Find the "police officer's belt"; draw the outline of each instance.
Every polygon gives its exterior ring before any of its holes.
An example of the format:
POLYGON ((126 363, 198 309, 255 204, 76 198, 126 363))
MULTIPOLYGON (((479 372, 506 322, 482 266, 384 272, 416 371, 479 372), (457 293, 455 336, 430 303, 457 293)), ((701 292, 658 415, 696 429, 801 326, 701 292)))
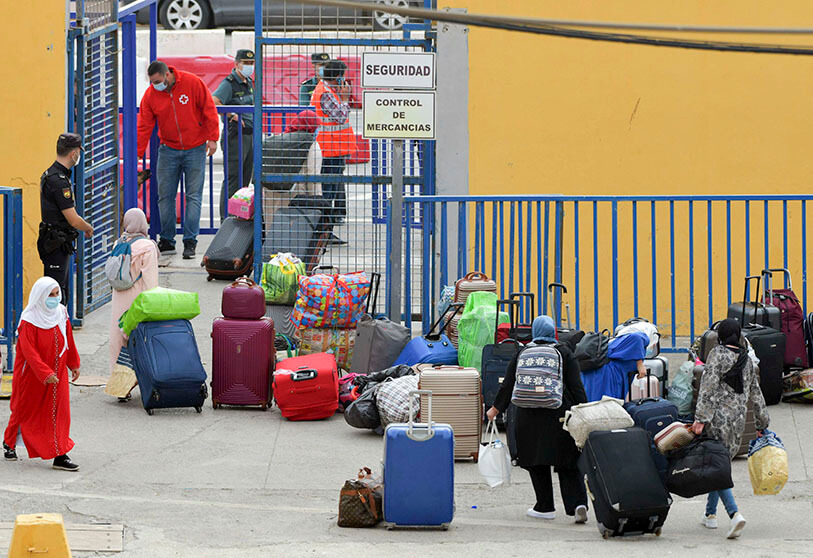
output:
POLYGON ((71 254, 75 252, 74 242, 78 236, 78 232, 72 227, 67 228, 57 226, 47 223, 41 222, 39 225, 39 235, 37 243, 38 250, 41 257, 48 255, 61 248, 66 253, 71 254))

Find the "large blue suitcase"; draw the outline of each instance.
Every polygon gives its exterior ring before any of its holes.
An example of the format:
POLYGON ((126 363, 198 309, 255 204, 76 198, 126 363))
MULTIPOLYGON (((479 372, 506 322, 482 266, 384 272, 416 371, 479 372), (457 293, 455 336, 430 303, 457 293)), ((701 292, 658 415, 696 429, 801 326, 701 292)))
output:
POLYGON ((194 407, 199 414, 202 410, 202 406, 208 395, 206 384, 207 374, 203 367, 191 324, 186 319, 165 321, 140 323, 130 336, 128 344, 128 349, 132 358, 144 408, 149 415, 153 415, 153 409, 161 408, 194 407))
POLYGON ((661 478, 665 483, 668 464, 665 456, 658 451, 653 438, 659 431, 678 420, 678 410, 676 405, 670 401, 657 397, 652 397, 625 403, 624 407, 632 418, 636 426, 648 432, 650 445, 650 453, 661 478))
POLYGON ((385 429, 383 470, 384 482, 384 520, 388 528, 402 527, 447 528, 453 519, 454 509, 454 437, 451 425, 431 423, 431 390, 414 390, 409 395, 411 418, 414 395, 427 394, 429 402, 424 410, 426 423, 391 423, 385 429))
POLYGON ((392 366, 402 365, 431 364, 458 365, 458 352, 446 334, 442 333, 445 329, 445 324, 441 327, 444 317, 452 310, 452 314, 446 324, 455 316, 462 306, 462 303, 452 303, 432 326, 426 335, 411 340, 404 348, 392 366), (437 330, 437 335, 433 332, 437 330))

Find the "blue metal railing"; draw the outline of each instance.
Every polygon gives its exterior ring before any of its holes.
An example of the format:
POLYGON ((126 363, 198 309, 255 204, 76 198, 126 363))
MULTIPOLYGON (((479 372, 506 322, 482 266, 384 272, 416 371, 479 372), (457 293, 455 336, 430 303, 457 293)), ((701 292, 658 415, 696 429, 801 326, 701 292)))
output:
POLYGON ((407 221, 420 210, 432 216, 421 230, 408 233, 405 240, 408 247, 413 235, 422 234, 426 247, 419 259, 407 256, 402 264, 405 281, 403 308, 406 323, 418 313, 427 329, 435 312, 437 287, 450 284, 470 270, 482 271, 497 281, 500 298, 517 291, 536 292, 536 308, 523 308, 524 320, 542 312, 561 317, 561 295, 557 291, 551 301, 545 285, 555 281, 568 285, 566 299, 574 304, 573 327, 584 329, 612 328, 631 316, 642 316, 657 324, 664 335, 665 352, 685 352, 685 338, 692 339, 717 319, 725 316, 727 306, 740 297, 742 278, 768 267, 787 267, 796 281, 795 288, 806 314, 808 306, 807 240, 811 232, 807 224, 807 206, 813 196, 547 196, 408 196, 404 198, 407 221), (421 289, 412 286, 416 265, 420 271, 421 289), (450 253, 451 238, 456 238, 457 254, 450 253))
POLYGON ((22 248, 23 232, 22 190, 18 188, 0 187, 0 198, 2 198, 2 231, 3 253, 3 323, 0 332, 0 344, 6 345, 7 370, 13 369, 13 352, 17 326, 22 310, 22 301, 23 293, 22 278, 23 252, 22 248))

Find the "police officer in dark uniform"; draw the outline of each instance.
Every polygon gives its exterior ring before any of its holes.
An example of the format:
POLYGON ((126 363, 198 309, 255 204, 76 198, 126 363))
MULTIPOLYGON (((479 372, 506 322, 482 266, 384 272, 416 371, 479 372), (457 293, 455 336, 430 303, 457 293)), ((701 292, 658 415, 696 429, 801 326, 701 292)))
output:
POLYGON ((326 53, 315 53, 311 55, 311 60, 314 70, 314 76, 302 82, 299 91, 299 106, 310 106, 312 94, 319 82, 322 78, 325 65, 330 61, 330 56, 326 53))
MULTIPOLYGON (((228 176, 222 185, 220 200, 220 215, 223 220, 226 215, 227 201, 237 190, 250 184, 253 172, 253 113, 242 113, 242 130, 238 116, 235 112, 224 116, 228 126, 228 133, 222 133, 222 142, 228 141, 228 176), (243 160, 241 162, 238 139, 242 140, 243 160), (243 176, 242 184, 238 181, 241 163, 243 176)), ((253 77, 255 65, 254 51, 242 49, 237 51, 233 70, 221 83, 212 95, 215 105, 254 105, 254 84, 253 77)), ((222 150, 226 151, 225 144, 222 150)))
POLYGON ((56 148, 57 154, 56 161, 42 174, 40 184, 41 220, 37 245, 39 254, 44 266, 44 275, 53 278, 59 283, 62 293, 62 303, 66 304, 69 297, 68 284, 70 256, 75 252, 75 241, 80 230, 89 236, 93 235, 93 227, 77 214, 74 201, 75 195, 71 181, 71 169, 80 162, 82 147, 81 136, 71 133, 64 133, 59 136, 56 148))

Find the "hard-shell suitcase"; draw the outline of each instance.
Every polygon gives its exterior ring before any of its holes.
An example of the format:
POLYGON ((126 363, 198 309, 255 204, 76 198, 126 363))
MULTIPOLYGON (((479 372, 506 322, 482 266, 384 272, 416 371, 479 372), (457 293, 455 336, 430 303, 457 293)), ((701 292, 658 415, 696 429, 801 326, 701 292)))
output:
POLYGON ((662 527, 667 517, 672 501, 650 457, 650 438, 647 432, 639 428, 596 431, 590 433, 578 463, 579 469, 585 477, 588 495, 592 500, 598 528, 603 537, 634 535, 649 533, 660 535, 662 527))
POLYGON ((767 305, 779 308, 781 319, 780 329, 786 336, 784 360, 785 367, 794 367, 807 368, 808 362, 804 326, 805 316, 797 295, 793 292, 790 273, 787 269, 781 268, 779 269, 765 269, 761 271, 764 278, 764 289, 763 302, 767 305), (772 282, 772 276, 773 272, 779 272, 784 273, 786 289, 773 289, 772 282))
POLYGON ((756 280, 757 284, 756 291, 758 294, 761 276, 747 276, 745 279, 745 288, 743 302, 734 302, 728 307, 727 317, 737 321, 743 326, 753 323, 781 330, 781 314, 779 308, 763 304, 757 301, 751 301, 750 296, 750 282, 756 280), (744 321, 748 318, 748 322, 744 321))
POLYGON ((679 421, 675 421, 668 425, 655 435, 654 439, 656 447, 662 454, 666 454, 671 451, 678 449, 685 446, 694 439, 694 435, 689 427, 690 425, 679 421))
MULTIPOLYGON (((495 400, 505 376, 509 364, 523 347, 518 340, 511 338, 500 340, 498 334, 500 329, 497 329, 495 335, 495 343, 484 346, 481 363, 483 398, 486 409, 490 408, 495 400)), ((511 308, 509 314, 513 316, 513 308, 518 302, 513 300, 503 299, 497 301, 497 307, 496 322, 499 323, 500 308, 506 304, 511 308)))
POLYGON ((760 386, 767 405, 777 405, 781 400, 783 389, 784 357, 785 353, 785 335, 779 330, 759 325, 752 325, 743 328, 742 334, 750 342, 759 361, 759 370, 760 386))
POLYGON ((410 405, 409 416, 413 416, 412 408, 413 394, 428 396, 427 405, 422 414, 423 423, 392 423, 385 428, 384 438, 383 476, 384 480, 384 520, 388 528, 405 527, 448 528, 454 516, 454 437, 452 427, 447 424, 433 423, 432 416, 431 392, 418 390, 411 393, 409 399, 410 405))
POLYGON ((649 397, 661 397, 665 399, 667 396, 668 390, 667 386, 669 381, 668 361, 663 355, 649 359, 644 359, 643 363, 647 373, 646 381, 636 380, 637 371, 629 372, 630 383, 630 391, 627 398, 628 401, 649 397))
POLYGON ((625 403, 624 407, 632 418, 636 426, 643 429, 648 433, 650 445, 650 454, 653 462, 661 478, 665 481, 668 464, 664 456, 658 451, 653 438, 664 428, 678 419, 678 413, 677 406, 670 401, 656 397, 625 403))
POLYGON ((557 305, 554 293, 554 289, 560 289, 562 295, 567 294, 567 289, 565 285, 561 283, 549 283, 548 290, 550 294, 552 307, 555 313, 554 319, 557 327, 556 334, 557 341, 568 346, 573 352, 577 345, 585 335, 584 331, 572 327, 570 312, 570 306, 567 302, 564 304, 566 312, 566 327, 562 327, 561 298, 557 305))
MULTIPOLYGON (((444 365, 424 365, 417 366, 419 374, 418 389, 431 391, 433 403, 433 416, 437 421, 451 425, 454 432, 454 459, 472 459, 476 462, 478 458, 482 431, 482 418, 483 410, 480 375, 476 369, 444 365)), ((429 396, 425 395, 421 397, 421 410, 427 408, 429 396)))
MULTIPOLYGON (((752 440, 756 438, 756 431, 754 414, 753 409, 753 403, 749 398, 744 429, 741 440, 741 444, 739 449, 737 455, 747 454, 748 450, 748 443, 752 440)), ((692 414, 694 414, 696 408, 700 385, 702 380, 702 376, 705 367, 702 364, 694 367, 693 372, 692 387, 693 391, 692 414)), ((757 366, 757 374, 759 374, 759 369, 757 366)))
POLYGON ((405 347, 393 364, 395 366, 404 364, 410 366, 421 363, 457 365, 457 350, 452 344, 447 335, 441 333, 444 328, 440 326, 445 316, 452 312, 452 318, 462 307, 461 303, 453 303, 449 307, 432 326, 426 335, 412 339, 405 347), (434 334, 436 330, 440 333, 434 334))
POLYGON ((274 397, 283 417, 293 421, 304 420, 317 420, 331 417, 338 410, 338 371, 335 358, 332 354, 317 353, 309 355, 290 358, 278 362, 273 377, 273 391, 274 397))
POLYGON ((320 209, 295 206, 279 208, 273 215, 263 247, 263 253, 268 255, 276 253, 292 253, 300 259, 305 265, 307 272, 311 273, 319 264, 320 260, 326 249, 329 228, 325 223, 324 214, 320 209))
POLYGON ((251 320, 256 320, 264 316, 265 312, 265 299, 263 289, 252 280, 246 277, 241 277, 236 280, 230 285, 223 289, 221 303, 221 312, 224 318, 251 320))
POLYGON ((294 308, 292 305, 266 305, 265 316, 270 318, 273 320, 276 331, 285 335, 290 338, 294 337, 297 328, 291 319, 294 308))
POLYGON ((156 322, 142 322, 131 332, 128 343, 128 350, 133 362, 144 408, 149 415, 153 415, 153 409, 161 408, 194 407, 199 414, 202 410, 202 406, 208 395, 206 384, 207 374, 203 367, 191 324, 186 320, 171 320, 156 322))
MULTIPOLYGON (((485 274, 474 271, 469 273, 455 282, 454 302, 461 304, 461 309, 463 308, 468 297, 473 292, 483 291, 492 292, 496 292, 497 288, 496 283, 488 278, 485 274)), ((458 324, 462 314, 462 310, 460 315, 453 315, 445 326, 445 331, 454 347, 458 348, 458 324)))
MULTIPOLYGON (((309 150, 314 140, 313 134, 306 131, 295 131, 269 136, 263 139, 262 146, 263 159, 262 164, 262 176, 287 174, 294 175, 299 174, 300 170, 307 159, 309 150)), ((296 182, 275 182, 261 181, 261 185, 268 190, 290 191, 296 182)))
POLYGON ((222 405, 245 405, 260 406, 265 411, 271 403, 271 382, 275 360, 274 337, 274 323, 269 317, 256 320, 241 320, 225 318, 214 318, 212 334, 212 404, 215 409, 222 405))
POLYGON ((230 216, 222 221, 219 229, 205 253, 201 263, 208 273, 208 280, 217 279, 232 280, 250 273, 253 262, 254 246, 254 220, 245 220, 230 216))
POLYGON ((411 339, 411 332, 409 328, 383 317, 375 318, 380 284, 380 275, 376 273, 371 273, 371 291, 368 296, 366 313, 360 320, 356 327, 356 340, 350 367, 352 372, 365 374, 385 370, 392 365, 411 339))

